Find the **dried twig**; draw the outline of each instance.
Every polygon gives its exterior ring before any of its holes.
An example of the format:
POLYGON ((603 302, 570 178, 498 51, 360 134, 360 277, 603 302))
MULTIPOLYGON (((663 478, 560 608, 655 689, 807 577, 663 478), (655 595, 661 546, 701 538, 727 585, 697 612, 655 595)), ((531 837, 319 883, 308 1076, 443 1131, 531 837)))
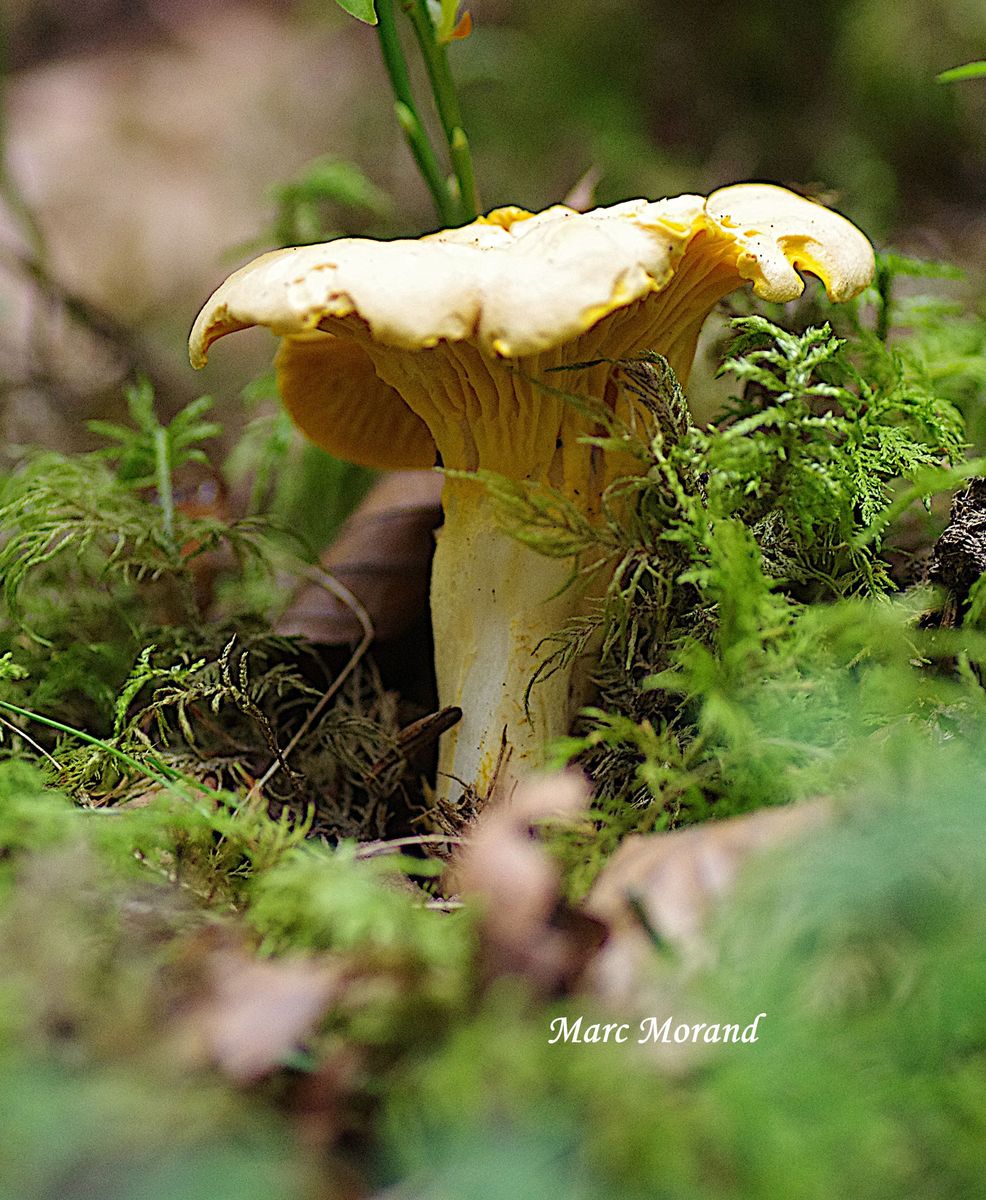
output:
POLYGON ((374 630, 372 622, 363 605, 353 593, 336 579, 316 566, 305 564, 297 569, 311 581, 319 584, 350 609, 359 622, 364 634, 347 663, 320 698, 282 752, 280 757, 272 763, 264 774, 251 788, 249 798, 256 797, 277 773, 281 766, 314 725, 330 701, 338 692, 365 654, 373 640, 374 630))
POLYGON ((54 768, 60 772, 62 771, 62 766, 50 753, 21 728, 0 715, 0 724, 20 738, 51 763, 54 768))
POLYGON ((460 836, 448 834, 430 834, 426 835, 412 835, 389 840, 383 840, 364 843, 358 848, 356 855, 357 859, 365 859, 375 857, 394 852, 402 848, 411 846, 433 844, 447 844, 454 845, 461 844, 464 839, 460 836))
POLYGON ((148 351, 130 329, 116 318, 84 297, 69 289, 55 278, 38 255, 20 253, 6 246, 0 246, 0 259, 7 267, 28 277, 46 298, 60 307, 76 323, 113 348, 121 360, 127 374, 141 373, 149 378, 159 388, 162 383, 160 373, 155 371, 149 361, 148 351))

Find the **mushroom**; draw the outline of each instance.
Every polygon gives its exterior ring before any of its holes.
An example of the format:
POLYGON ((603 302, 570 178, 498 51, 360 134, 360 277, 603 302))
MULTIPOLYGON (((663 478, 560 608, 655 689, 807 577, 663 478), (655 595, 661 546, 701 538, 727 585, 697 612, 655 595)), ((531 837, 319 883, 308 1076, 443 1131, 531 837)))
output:
POLYGON ((540 764, 544 742, 567 731, 576 710, 587 698, 588 662, 572 663, 537 681, 525 712, 525 696, 549 637, 585 607, 586 595, 571 579, 570 564, 537 553, 498 528, 484 485, 467 475, 480 469, 554 486, 592 515, 605 487, 626 464, 607 461, 580 440, 591 431, 584 415, 537 381, 555 366, 597 362, 565 375, 569 390, 628 406, 637 402, 612 385, 613 361, 649 349, 664 355, 684 384, 701 327, 717 300, 747 281, 761 298, 784 303, 803 292, 797 267, 819 276, 833 301, 849 299, 869 283, 874 269, 873 249, 858 229, 840 215, 777 186, 743 183, 702 196, 630 201, 582 214, 558 205, 537 214, 502 207, 468 225, 413 240, 348 239, 267 253, 227 278, 199 313, 190 337, 190 361, 202 367, 210 344, 227 333, 261 324, 282 338, 276 361, 279 390, 290 415, 306 436, 337 457, 378 469, 443 466, 454 470, 443 488, 444 525, 439 533, 431 589, 439 700, 463 709, 463 720, 443 737, 439 766, 439 791, 449 797, 458 783, 481 797, 507 792, 519 776, 540 764))

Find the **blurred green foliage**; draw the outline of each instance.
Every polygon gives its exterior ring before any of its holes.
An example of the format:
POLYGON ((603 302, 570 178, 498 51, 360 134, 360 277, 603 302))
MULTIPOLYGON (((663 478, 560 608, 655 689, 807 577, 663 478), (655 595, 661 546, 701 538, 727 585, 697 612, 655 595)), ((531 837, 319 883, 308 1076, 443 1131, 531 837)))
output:
POLYGON ((719 1045, 672 1058, 661 1072, 632 1046, 548 1044, 550 1019, 559 1014, 605 1019, 579 1003, 533 1014, 520 994, 494 995, 473 1023, 455 1034, 441 1053, 408 1069, 389 1099, 387 1132, 394 1172, 410 1181, 398 1196, 483 1200, 492 1195, 573 1196, 593 1200, 771 1200, 790 1195, 819 1200, 845 1195, 867 1200, 933 1195, 965 1198, 982 1195, 981 1154, 986 1132, 986 962, 978 949, 986 933, 986 901, 980 884, 986 865, 982 796, 982 743, 928 745, 903 727, 885 738, 860 743, 853 788, 831 829, 763 860, 718 919, 707 966, 681 978, 672 960, 655 955, 654 1011, 620 1012, 609 1020, 747 1021, 766 1011, 755 1045, 719 1045))
POLYGON ((466 928, 463 919, 438 922, 387 882, 402 864, 393 858, 357 863, 352 846, 301 845, 305 831, 271 819, 263 808, 233 796, 150 792, 139 807, 100 812, 79 809, 21 762, 0 762, 0 957, 5 965, 0 986, 0 1194, 11 1200, 59 1200, 90 1197, 204 1200, 335 1197, 333 1178, 320 1181, 311 1157, 299 1149, 284 1118, 260 1089, 247 1093, 214 1070, 195 1024, 195 1006, 211 1002, 204 976, 211 947, 223 938, 266 940, 269 951, 331 946, 351 954, 344 967, 352 979, 366 978, 353 1001, 334 1010, 333 1035, 370 1041, 381 1055, 428 1040, 461 1004, 466 928))
POLYGON ((655 196, 700 190, 745 178, 762 178, 837 194, 839 206, 876 236, 930 219, 935 205, 972 210, 984 203, 986 98, 975 89, 951 90, 935 86, 936 73, 977 54, 986 38, 986 9, 967 0, 906 0, 891 7, 877 0, 829 0, 796 11, 780 0, 756 5, 721 3, 713 11, 697 0, 671 5, 654 0, 600 0, 572 17, 570 6, 556 0, 531 5, 508 1, 477 11, 473 35, 454 47, 453 66, 462 85, 466 124, 477 156, 485 203, 519 202, 535 209, 557 200, 593 165, 602 172, 597 197, 604 203, 639 194, 655 196))
POLYGON ((270 194, 276 206, 276 216, 271 230, 256 241, 268 249, 271 241, 279 247, 323 242, 344 234, 351 236, 363 231, 363 226, 392 216, 392 200, 369 180, 357 165, 323 155, 306 165, 293 180, 271 185, 270 194))

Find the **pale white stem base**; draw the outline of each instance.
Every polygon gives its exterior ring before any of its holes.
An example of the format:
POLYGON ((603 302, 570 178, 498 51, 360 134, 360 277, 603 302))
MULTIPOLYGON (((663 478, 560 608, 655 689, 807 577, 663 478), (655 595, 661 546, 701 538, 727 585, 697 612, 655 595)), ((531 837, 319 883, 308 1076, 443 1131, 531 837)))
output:
POLYGON ((545 742, 568 732, 576 710, 589 700, 588 665, 584 660, 561 667, 533 685, 525 713, 525 695, 538 666, 558 645, 543 642, 584 609, 585 593, 580 581, 560 592, 571 573, 571 561, 542 556, 497 528, 490 501, 478 484, 449 480, 444 497, 445 523, 439 534, 432 575, 431 599, 439 700, 443 706, 456 705, 464 711, 461 722, 442 737, 440 751, 437 796, 454 800, 466 785, 482 796, 507 797, 519 779, 542 765, 545 742))

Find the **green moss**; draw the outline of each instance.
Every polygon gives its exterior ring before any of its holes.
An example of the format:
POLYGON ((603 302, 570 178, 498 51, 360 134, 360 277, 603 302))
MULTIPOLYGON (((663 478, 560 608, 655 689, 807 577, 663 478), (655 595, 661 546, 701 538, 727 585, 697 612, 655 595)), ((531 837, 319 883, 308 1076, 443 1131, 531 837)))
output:
POLYGON ((656 963, 655 1008, 598 1014, 587 999, 537 1011, 520 991, 494 995, 472 1023, 453 1034, 438 1055, 408 1066, 388 1102, 387 1138, 395 1171, 410 1177, 417 1196, 483 1197, 482 1176, 509 1178, 516 1194, 670 1198, 758 1200, 789 1194, 815 1198, 846 1194, 869 1200, 905 1195, 977 1196, 981 1190, 977 1161, 986 1131, 986 1009, 981 1002, 986 966, 978 949, 986 933, 986 903, 980 883, 986 868, 981 752, 960 744, 945 748, 914 739, 906 727, 868 751, 868 772, 857 772, 855 793, 839 807, 840 819, 799 846, 768 855, 723 910, 710 936, 709 965, 683 979, 670 962, 656 963), (549 1043, 553 1016, 631 1022, 650 1015, 679 1022, 747 1021, 764 1011, 756 1044, 702 1046, 694 1054, 645 1056, 634 1045, 549 1043))
MULTIPOLYGON (((969 350, 975 318, 951 327, 923 317, 919 299, 897 299, 901 279, 943 273, 895 256, 882 257, 872 291, 843 311, 812 294, 803 302, 801 318, 825 322, 791 333, 759 313, 740 317, 724 367, 741 389, 712 426, 690 425, 684 396, 663 361, 650 354, 621 364, 623 385, 641 401, 645 420, 630 430, 588 396, 567 399, 595 416, 603 432, 590 442, 635 456, 641 474, 615 483, 604 498, 602 522, 593 524, 550 488, 487 477, 507 527, 538 551, 572 559, 586 571, 615 562, 611 583, 596 611, 557 636, 558 648, 547 669, 579 652, 593 635, 601 640, 598 702, 584 714, 581 730, 554 747, 553 764, 577 760, 596 781, 595 830, 559 839, 572 894, 580 896, 622 837, 846 787, 845 765, 866 740, 905 721, 933 740, 965 721, 979 728, 982 691, 968 673, 951 676, 945 660, 981 661, 983 651, 973 630, 937 640, 916 629, 922 608, 939 602, 934 593, 913 586, 919 577, 898 542, 929 546, 942 520, 929 515, 932 499, 986 466, 965 458, 963 407, 975 423, 982 408, 982 372, 969 350)), ((558 395, 560 374, 542 384, 558 395)))

